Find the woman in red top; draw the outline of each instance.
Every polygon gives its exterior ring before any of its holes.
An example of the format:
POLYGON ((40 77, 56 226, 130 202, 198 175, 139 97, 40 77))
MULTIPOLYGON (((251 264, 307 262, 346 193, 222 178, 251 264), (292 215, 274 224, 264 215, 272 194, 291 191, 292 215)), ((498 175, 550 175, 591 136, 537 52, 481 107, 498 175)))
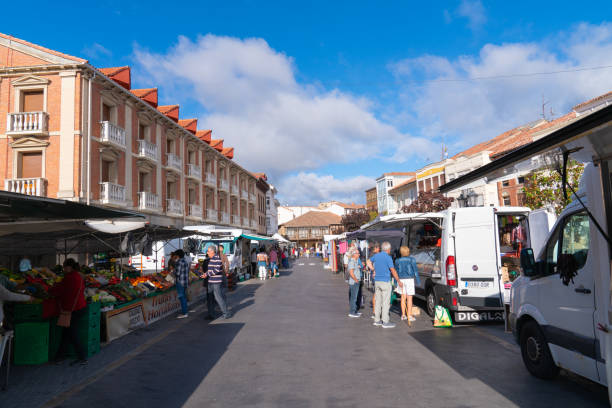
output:
POLYGON ((64 360, 68 344, 71 343, 76 351, 78 358, 74 363, 87 364, 85 349, 80 341, 77 324, 86 312, 86 303, 84 293, 85 286, 84 280, 79 271, 79 264, 73 259, 68 257, 63 264, 64 277, 62 281, 50 289, 49 293, 53 296, 57 298, 59 306, 62 311, 71 311, 70 326, 63 329, 61 343, 58 353, 55 358, 55 362, 60 362, 64 360))

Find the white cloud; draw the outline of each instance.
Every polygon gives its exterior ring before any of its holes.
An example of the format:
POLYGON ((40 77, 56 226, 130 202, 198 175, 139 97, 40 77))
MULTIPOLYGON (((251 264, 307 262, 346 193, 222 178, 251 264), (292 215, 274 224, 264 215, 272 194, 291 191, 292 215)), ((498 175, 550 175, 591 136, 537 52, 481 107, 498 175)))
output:
POLYGON ((375 186, 375 180, 372 178, 361 176, 339 179, 331 175, 320 175, 310 172, 299 172, 301 173, 284 178, 279 185, 279 192, 281 196, 281 204, 290 203, 299 203, 305 205, 313 205, 320 202, 329 201, 331 198, 348 203, 365 203, 365 190, 375 186))
MULTIPOLYGON (((181 36, 177 45, 163 54, 155 54, 139 49, 134 52, 138 67, 143 70, 167 91, 174 92, 178 100, 185 100, 185 95, 189 95, 205 108, 208 113, 201 117, 201 126, 212 128, 214 137, 225 139, 227 145, 236 147, 236 160, 247 168, 256 171, 265 171, 277 177, 293 172, 314 169, 331 162, 350 162, 367 157, 375 158, 387 147, 402 142, 413 140, 409 135, 402 134, 395 127, 380 120, 373 114, 371 101, 335 90, 323 90, 313 85, 298 83, 295 77, 296 67, 291 58, 273 49, 262 39, 242 39, 209 35, 198 37, 195 42, 181 36)), ((418 147, 427 143, 418 140, 418 147)), ((415 149, 413 155, 420 154, 415 149)))
POLYGON ((468 21, 468 27, 474 31, 479 29, 486 23, 487 19, 486 13, 483 5, 480 0, 462 0, 456 12, 460 16, 466 18, 468 21))
POLYGON ((82 53, 91 59, 96 59, 104 57, 108 57, 112 56, 112 52, 100 44, 98 43, 93 43, 93 44, 83 49, 82 53))
POLYGON ((592 25, 582 24, 575 27, 571 32, 562 33, 539 43, 511 43, 498 45, 490 44, 483 46, 478 55, 461 56, 455 59, 428 55, 401 61, 390 67, 398 78, 406 81, 400 99, 414 120, 414 126, 419 128, 423 137, 444 137, 451 140, 455 150, 492 137, 504 131, 541 117, 543 95, 557 116, 566 113, 576 104, 612 90, 612 69, 593 70, 547 75, 538 75, 509 78, 470 80, 476 78, 570 70, 582 67, 594 67, 612 65, 612 24, 592 25), (414 81, 419 81, 420 86, 414 86, 414 81), (465 80, 459 83, 447 80, 465 80))

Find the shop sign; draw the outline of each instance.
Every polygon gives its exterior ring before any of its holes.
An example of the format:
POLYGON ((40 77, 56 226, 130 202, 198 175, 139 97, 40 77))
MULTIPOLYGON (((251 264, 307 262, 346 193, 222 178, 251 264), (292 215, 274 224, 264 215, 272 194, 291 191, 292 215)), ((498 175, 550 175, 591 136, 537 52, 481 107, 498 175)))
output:
POLYGON ((157 321, 179 310, 180 308, 177 291, 174 289, 159 295, 143 299, 142 301, 147 325, 157 321))
POLYGON ((488 311, 486 312, 455 312, 455 322, 467 322, 490 321, 504 321, 504 311, 488 311))
POLYGON ((106 325, 107 341, 111 341, 139 328, 146 326, 144 315, 143 303, 139 301, 120 309, 116 309, 105 313, 106 325))

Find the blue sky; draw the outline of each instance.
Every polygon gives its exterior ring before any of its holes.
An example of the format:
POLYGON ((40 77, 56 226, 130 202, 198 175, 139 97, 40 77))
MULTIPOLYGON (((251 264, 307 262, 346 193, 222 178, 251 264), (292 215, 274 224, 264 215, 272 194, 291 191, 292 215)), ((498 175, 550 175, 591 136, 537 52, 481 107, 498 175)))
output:
POLYGON ((587 7, 550 1, 483 2, 476 0, 459 0, 430 4, 414 1, 361 2, 357 1, 260 2, 149 2, 100 1, 78 9, 68 3, 30 2, 27 25, 17 18, 4 19, 2 32, 57 50, 89 59, 95 67, 132 65, 134 87, 159 87, 161 104, 180 103, 182 118, 197 117, 201 128, 213 128, 213 134, 236 148, 236 160, 250 170, 267 172, 279 188, 282 203, 307 204, 330 199, 364 202, 364 189, 374 185, 373 179, 386 171, 411 171, 440 158, 441 144, 447 144, 451 155, 505 130, 540 117, 542 98, 547 101, 548 117, 557 117, 581 101, 612 90, 612 68, 515 78, 468 80, 481 77, 571 70, 612 65, 612 24, 602 18, 609 9, 609 2, 590 1, 587 7))

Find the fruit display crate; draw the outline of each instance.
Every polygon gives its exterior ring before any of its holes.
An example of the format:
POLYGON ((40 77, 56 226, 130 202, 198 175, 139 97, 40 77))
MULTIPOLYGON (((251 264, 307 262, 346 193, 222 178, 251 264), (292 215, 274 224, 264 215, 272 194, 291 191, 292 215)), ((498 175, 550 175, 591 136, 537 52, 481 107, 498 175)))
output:
POLYGON ((26 303, 15 303, 13 306, 13 319, 15 323, 32 322, 39 322, 43 321, 42 314, 43 316, 43 307, 42 303, 34 303, 30 304, 26 303))
POLYGON ((43 322, 29 322, 19 323, 15 325, 15 344, 13 356, 13 361, 15 365, 33 365, 46 363, 49 359, 49 348, 50 326, 48 321, 43 322))

